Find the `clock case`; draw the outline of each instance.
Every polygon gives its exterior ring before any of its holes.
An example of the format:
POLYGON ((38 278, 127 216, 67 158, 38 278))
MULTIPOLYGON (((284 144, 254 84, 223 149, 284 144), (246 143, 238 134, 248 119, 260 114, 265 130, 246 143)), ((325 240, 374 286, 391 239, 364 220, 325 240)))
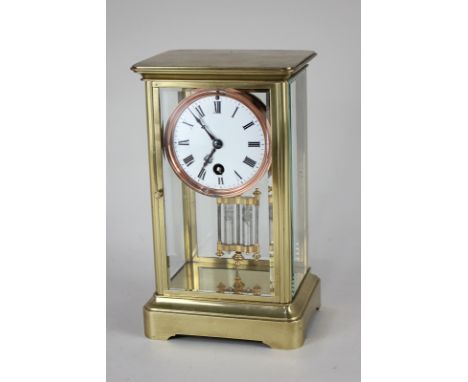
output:
POLYGON ((133 65, 132 70, 140 74, 145 83, 148 131, 149 161, 156 283, 156 290, 144 307, 145 335, 152 339, 166 340, 176 335, 209 336, 260 341, 273 348, 290 349, 302 346, 309 320, 320 307, 320 279, 310 271, 307 261, 307 131, 306 71, 307 63, 317 54, 309 51, 178 50, 163 53, 133 65), (164 151, 164 129, 171 112, 183 98, 200 90, 233 89, 251 94, 264 102, 271 138, 271 166, 264 178, 246 194, 233 198, 215 198, 198 194, 178 179, 168 164, 164 151), (220 244, 222 237, 218 235, 217 244, 203 247, 204 238, 211 235, 210 229, 219 231, 220 218, 217 229, 204 221, 211 204, 225 208, 224 220, 230 204, 241 205, 257 205, 261 216, 255 220, 260 227, 258 247, 220 244), (257 256, 250 256, 253 247, 257 249, 257 256))

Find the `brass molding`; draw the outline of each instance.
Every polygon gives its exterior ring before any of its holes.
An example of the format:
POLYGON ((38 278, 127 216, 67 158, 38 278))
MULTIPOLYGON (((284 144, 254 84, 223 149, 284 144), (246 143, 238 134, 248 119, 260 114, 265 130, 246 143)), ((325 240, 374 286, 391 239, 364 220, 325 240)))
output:
POLYGON ((154 339, 165 340, 176 335, 189 335, 219 337, 260 341, 273 348, 284 349, 292 349, 302 346, 308 322, 311 317, 320 306, 320 279, 315 275, 307 273, 292 302, 288 304, 261 302, 189 299, 154 295, 144 307, 144 313, 145 335, 149 338, 154 339))
POLYGON ((142 75, 145 80, 171 79, 204 80, 216 79, 223 80, 240 80, 245 81, 254 80, 277 81, 287 81, 306 66, 308 62, 316 56, 316 52, 301 50, 173 50, 164 52, 132 65, 131 70, 142 75))

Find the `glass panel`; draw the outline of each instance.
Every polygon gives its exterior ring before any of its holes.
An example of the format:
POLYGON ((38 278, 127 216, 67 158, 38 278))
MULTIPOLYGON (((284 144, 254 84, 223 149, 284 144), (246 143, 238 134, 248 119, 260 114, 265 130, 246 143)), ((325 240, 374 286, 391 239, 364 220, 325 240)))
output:
POLYGON ((292 190, 292 226, 293 230, 292 251, 292 293, 295 294, 307 270, 307 221, 308 217, 307 190, 307 105, 306 88, 307 84, 305 69, 290 82, 290 118, 291 128, 292 190))
MULTIPOLYGON (((182 196, 183 189, 179 180, 176 176, 171 176, 172 170, 170 164, 164 156, 163 165, 164 200, 166 215, 166 223, 165 227, 166 233, 166 247, 169 264, 169 277, 173 277, 175 273, 179 270, 184 263, 184 227, 182 223, 183 219, 182 196), (167 224, 168 220, 177 224, 167 224)), ((163 132, 172 109, 179 102, 180 90, 176 89, 161 89, 160 94, 161 125, 163 132)))
MULTIPOLYGON (((166 143, 163 162, 166 244, 169 267, 170 289, 201 292, 263 296, 274 296, 271 244, 271 178, 267 162, 262 161, 268 151, 269 136, 264 136, 261 119, 258 115, 250 113, 242 102, 246 97, 269 121, 269 93, 265 90, 240 91, 228 90, 241 98, 229 99, 230 92, 224 93, 213 90, 209 100, 194 101, 201 92, 195 89, 160 88, 161 125, 166 143), (210 189, 224 190, 226 195, 206 195, 210 189), (228 190, 241 188, 242 194, 229 195, 228 190), (222 157, 228 152, 231 158, 222 157)), ((268 122, 265 127, 269 130, 268 122)))

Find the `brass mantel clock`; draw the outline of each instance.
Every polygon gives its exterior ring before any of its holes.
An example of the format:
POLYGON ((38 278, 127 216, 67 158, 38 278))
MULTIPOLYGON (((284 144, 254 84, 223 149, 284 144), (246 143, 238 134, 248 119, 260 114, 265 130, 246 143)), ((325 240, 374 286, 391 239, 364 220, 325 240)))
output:
POLYGON ((162 53, 134 65, 131 69, 143 76, 146 92, 156 283, 156 291, 144 308, 145 333, 149 338, 165 340, 178 334, 221 337, 261 341, 274 348, 295 348, 302 345, 308 321, 320 305, 320 280, 307 267, 307 132, 306 66, 316 53, 306 51, 180 50, 162 53))

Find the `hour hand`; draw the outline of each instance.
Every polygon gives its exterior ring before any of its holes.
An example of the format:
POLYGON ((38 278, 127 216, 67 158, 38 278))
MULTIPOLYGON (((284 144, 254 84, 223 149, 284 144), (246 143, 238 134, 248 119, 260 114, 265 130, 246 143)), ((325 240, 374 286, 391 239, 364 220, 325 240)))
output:
POLYGON ((210 163, 212 162, 212 158, 216 150, 216 148, 213 148, 211 152, 207 155, 204 157, 204 161, 203 166, 200 171, 198 175, 198 178, 203 180, 205 179, 206 171, 206 166, 210 163))
POLYGON ((212 158, 216 150, 215 146, 210 153, 211 154, 206 155, 204 159, 205 160, 203 166, 204 169, 208 164, 212 162, 212 158))

